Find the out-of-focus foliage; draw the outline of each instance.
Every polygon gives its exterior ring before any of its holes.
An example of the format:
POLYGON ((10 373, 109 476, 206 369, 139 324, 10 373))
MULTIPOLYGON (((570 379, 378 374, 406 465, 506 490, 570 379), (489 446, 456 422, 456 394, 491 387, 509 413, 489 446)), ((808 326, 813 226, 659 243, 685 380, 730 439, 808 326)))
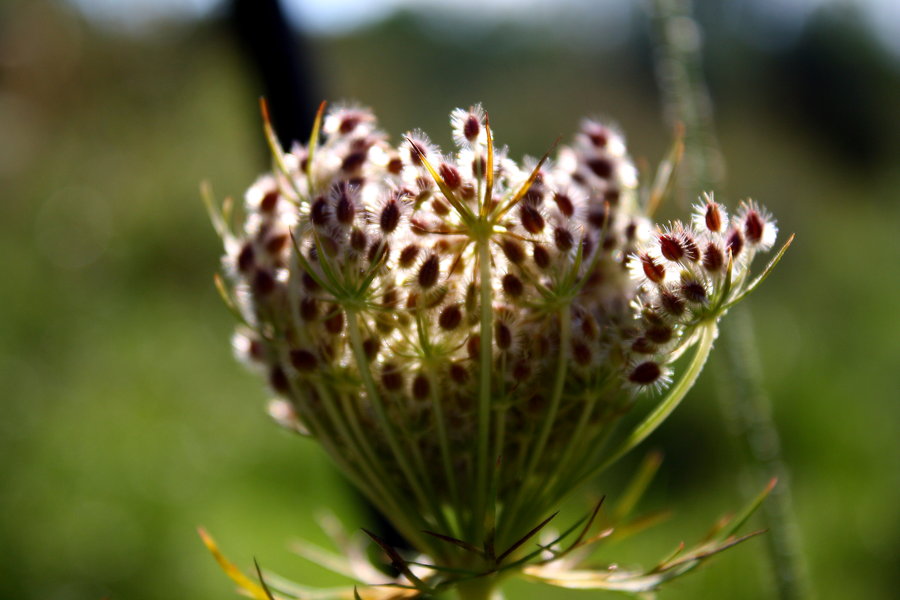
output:
MULTIPOLYGON (((326 540, 314 525, 316 507, 331 506, 352 528, 369 522, 317 449, 269 424, 258 380, 236 368, 226 346, 232 322, 211 285, 219 248, 196 192, 201 179, 214 180, 218 195, 237 194, 266 164, 254 87, 223 28, 218 23, 162 28, 131 38, 94 30, 55 4, 28 1, 4 6, 0 39, 0 237, 3 310, 0 325, 0 379, 4 389, 0 425, 0 596, 18 599, 228 597, 229 587, 195 534, 195 525, 206 525, 232 559, 246 568, 253 552, 264 566, 311 584, 336 583, 284 549, 292 536, 326 540)), ((898 123, 889 97, 900 94, 900 69, 869 47, 862 31, 825 19, 780 54, 767 54, 711 26, 707 50, 730 189, 751 195, 777 212, 781 230, 798 234, 790 254, 752 303, 766 380, 794 479, 795 502, 813 580, 821 598, 888 597, 897 584, 893 566, 900 544, 896 507, 900 498, 896 427, 900 389, 896 375, 900 267, 896 262, 898 123), (853 73, 842 86, 829 79, 831 72, 853 73), (843 137, 867 126, 866 136, 843 137)), ((667 147, 649 65, 650 52, 639 21, 626 41, 613 46, 568 44, 562 32, 445 22, 441 28, 407 15, 341 38, 310 40, 313 62, 330 99, 357 98, 378 110, 386 129, 443 131, 448 110, 482 100, 509 146, 539 155, 584 114, 607 114, 622 123, 635 156, 656 164, 667 147)), ((644 509, 673 507, 677 518, 608 552, 622 564, 665 553, 673 540, 692 538, 712 514, 740 504, 739 451, 720 427, 713 368, 655 440, 668 454, 644 509)), ((665 598, 766 597, 761 540, 730 551, 665 593, 665 598)), ((593 492, 614 495, 629 472, 625 463, 593 492)), ((517 584, 510 594, 518 599, 539 588, 517 584)), ((578 593, 541 590, 542 597, 576 598, 578 593)))

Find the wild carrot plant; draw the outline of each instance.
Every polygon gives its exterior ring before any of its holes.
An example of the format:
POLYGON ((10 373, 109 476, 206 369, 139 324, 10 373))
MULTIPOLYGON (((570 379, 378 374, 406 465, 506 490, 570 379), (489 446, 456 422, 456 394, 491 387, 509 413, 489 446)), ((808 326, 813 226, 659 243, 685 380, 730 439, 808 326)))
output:
MULTIPOLYGON (((699 200, 689 221, 655 225, 649 217, 668 193, 679 144, 661 167, 652 185, 641 186, 621 134, 611 126, 586 119, 570 144, 519 164, 495 143, 495 134, 480 105, 451 114, 455 152, 446 155, 419 130, 391 145, 368 110, 347 105, 325 113, 322 105, 309 142, 283 152, 265 118, 275 169, 250 186, 239 217, 228 203, 210 209, 226 250, 218 288, 239 322, 234 349, 247 364, 264 374, 275 396, 269 410, 279 423, 315 441, 416 550, 405 554, 371 533, 399 574, 396 580, 377 575, 348 548, 342 570, 356 575, 359 587, 334 592, 334 598, 429 598, 454 589, 463 598, 488 598, 501 579, 515 573, 565 587, 649 592, 738 540, 733 534, 763 497, 696 547, 676 553, 646 571, 583 567, 593 547, 615 534, 615 520, 631 512, 627 502, 605 516, 599 501, 594 512, 550 535, 553 512, 567 494, 612 464, 652 433, 679 404, 698 377, 716 338, 719 318, 764 280, 787 246, 755 278, 750 271, 756 255, 772 248, 777 231, 773 218, 753 201, 743 202, 732 215, 709 194, 699 200)), ((270 575, 248 578, 227 562, 206 534, 205 540, 234 580, 254 598, 306 598, 309 590, 270 575)), ((654 467, 650 462, 636 476, 632 490, 640 492, 654 467)))

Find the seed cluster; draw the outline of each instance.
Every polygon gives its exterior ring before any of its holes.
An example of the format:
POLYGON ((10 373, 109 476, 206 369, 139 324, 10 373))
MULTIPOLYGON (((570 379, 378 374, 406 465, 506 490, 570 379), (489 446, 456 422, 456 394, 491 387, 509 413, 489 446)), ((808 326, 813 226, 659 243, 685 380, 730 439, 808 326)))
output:
POLYGON ((496 485, 497 503, 528 481, 578 473, 591 458, 598 437, 634 403, 640 390, 665 387, 671 377, 669 363, 691 342, 690 329, 722 307, 723 294, 733 296, 755 252, 772 246, 776 229, 768 213, 748 202, 730 222, 723 208, 707 197, 690 226, 677 223, 655 231, 639 207, 636 171, 615 128, 585 120, 571 145, 562 147, 553 161, 526 159, 521 167, 493 144, 493 133, 480 106, 451 114, 456 153, 446 156, 420 131, 409 133, 398 146, 390 144, 367 109, 341 106, 324 116, 320 138, 280 156, 281 169, 256 181, 247 192, 242 230, 226 234, 225 270, 231 284, 230 298, 244 323, 234 341, 239 354, 266 373, 271 387, 281 399, 272 412, 288 425, 314 435, 363 488, 415 499, 417 511, 430 502, 461 507, 472 503, 479 475, 475 452, 484 418, 478 402, 488 394, 489 453, 503 459, 496 485))

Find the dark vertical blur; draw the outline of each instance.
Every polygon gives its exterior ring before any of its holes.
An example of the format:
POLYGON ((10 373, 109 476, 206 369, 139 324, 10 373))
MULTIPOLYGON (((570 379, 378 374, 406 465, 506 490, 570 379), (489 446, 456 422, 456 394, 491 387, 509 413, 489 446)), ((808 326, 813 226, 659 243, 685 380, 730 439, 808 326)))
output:
POLYGON ((316 86, 308 47, 301 35, 288 25, 284 12, 278 0, 233 0, 231 4, 230 23, 243 55, 248 59, 252 70, 259 83, 260 94, 267 98, 274 127, 283 147, 289 148, 292 142, 305 140, 311 128, 320 94, 316 86))

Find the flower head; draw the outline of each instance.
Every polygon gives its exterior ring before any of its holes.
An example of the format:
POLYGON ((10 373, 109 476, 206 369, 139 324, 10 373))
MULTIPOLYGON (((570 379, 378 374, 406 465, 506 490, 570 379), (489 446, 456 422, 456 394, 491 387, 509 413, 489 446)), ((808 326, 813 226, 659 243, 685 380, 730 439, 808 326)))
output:
POLYGON ((243 323, 234 347, 251 363, 262 368, 277 399, 271 411, 278 421, 317 440, 351 479, 418 549, 445 566, 495 570, 520 558, 522 540, 572 487, 599 471, 642 440, 680 400, 698 374, 713 341, 717 317, 752 288, 748 275, 754 253, 771 248, 776 230, 770 214, 750 201, 731 219, 708 195, 690 225, 676 223, 653 230, 643 209, 634 168, 621 135, 611 126, 585 120, 572 145, 521 167, 496 149, 487 116, 479 105, 450 115, 458 153, 447 157, 421 131, 405 135, 396 146, 389 143, 369 111, 355 106, 330 111, 307 145, 283 155, 273 141, 278 171, 257 180, 246 193, 244 226, 234 231, 216 217, 225 241, 226 297, 243 323), (664 415, 653 411, 640 428, 606 451, 599 442, 623 416, 671 385, 664 415), (682 372, 671 363, 693 347, 693 359, 682 372))

